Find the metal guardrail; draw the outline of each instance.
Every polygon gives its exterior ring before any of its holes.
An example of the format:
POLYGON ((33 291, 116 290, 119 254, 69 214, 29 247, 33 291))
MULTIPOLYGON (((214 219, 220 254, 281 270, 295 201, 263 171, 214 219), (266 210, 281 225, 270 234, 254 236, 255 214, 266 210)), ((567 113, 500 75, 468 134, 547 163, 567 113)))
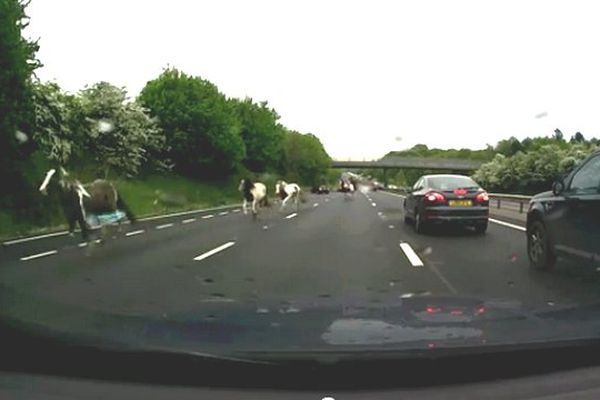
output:
POLYGON ((509 194, 493 193, 489 193, 490 199, 490 206, 491 208, 494 201, 497 209, 501 209, 503 203, 517 203, 519 206, 519 213, 522 214, 525 209, 525 205, 528 205, 530 200, 532 196, 509 194))

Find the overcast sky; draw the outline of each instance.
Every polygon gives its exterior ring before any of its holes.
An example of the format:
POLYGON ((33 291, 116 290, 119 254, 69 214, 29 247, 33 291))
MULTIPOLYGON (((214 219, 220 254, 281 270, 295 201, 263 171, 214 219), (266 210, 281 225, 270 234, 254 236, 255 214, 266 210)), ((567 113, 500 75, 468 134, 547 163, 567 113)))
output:
POLYGON ((600 136, 600 74, 598 6, 592 1, 402 1, 248 0, 189 1, 177 0, 33 0, 27 10, 31 20, 27 35, 41 40, 38 56, 45 66, 36 72, 42 80, 55 80, 67 91, 77 91, 85 85, 104 80, 126 88, 133 97, 168 64, 213 82, 228 96, 267 100, 282 116, 281 122, 290 128, 319 135, 329 154, 338 159, 373 159, 391 150, 407 148, 417 143, 444 148, 453 147, 480 148, 512 135, 521 137, 551 134, 556 127, 569 136, 579 130, 586 136, 600 136))

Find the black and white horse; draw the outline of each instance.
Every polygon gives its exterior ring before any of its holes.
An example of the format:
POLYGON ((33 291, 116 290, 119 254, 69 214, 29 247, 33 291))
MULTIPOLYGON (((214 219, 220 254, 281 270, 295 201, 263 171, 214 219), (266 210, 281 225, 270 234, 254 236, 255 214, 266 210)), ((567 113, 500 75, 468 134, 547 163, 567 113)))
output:
POLYGON ((283 201, 281 205, 280 210, 284 209, 288 201, 292 200, 294 202, 297 212, 299 208, 299 202, 300 198, 301 190, 299 185, 295 183, 288 183, 282 180, 276 182, 275 191, 276 195, 283 201))
POLYGON ((263 183, 257 182, 252 182, 249 178, 241 179, 238 189, 243 195, 243 210, 244 214, 247 214, 248 203, 251 202, 251 209, 254 217, 256 217, 258 212, 257 209, 257 205, 265 206, 268 205, 267 192, 267 188, 263 183))
POLYGON ((130 222, 135 222, 136 218, 110 181, 98 179, 91 183, 83 185, 77 180, 72 178, 64 168, 60 167, 58 170, 52 169, 47 172, 44 180, 38 190, 43 194, 47 195, 49 191, 56 192, 60 200, 61 205, 69 226, 69 234, 73 234, 77 223, 78 223, 84 240, 88 240, 90 227, 88 226, 87 219, 88 215, 98 215, 110 213, 114 213, 120 210, 125 213, 130 222))

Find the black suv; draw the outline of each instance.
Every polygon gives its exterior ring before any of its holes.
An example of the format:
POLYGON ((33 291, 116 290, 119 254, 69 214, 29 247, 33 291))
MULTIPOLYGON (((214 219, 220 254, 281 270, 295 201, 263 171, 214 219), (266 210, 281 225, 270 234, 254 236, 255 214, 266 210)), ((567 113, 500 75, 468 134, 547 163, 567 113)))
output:
POLYGON ((575 257, 583 261, 594 262, 600 262, 600 151, 596 151, 582 163, 564 178, 554 183, 552 191, 541 193, 531 198, 527 219, 527 250, 531 266, 540 269, 550 268, 554 266, 558 254, 575 257))

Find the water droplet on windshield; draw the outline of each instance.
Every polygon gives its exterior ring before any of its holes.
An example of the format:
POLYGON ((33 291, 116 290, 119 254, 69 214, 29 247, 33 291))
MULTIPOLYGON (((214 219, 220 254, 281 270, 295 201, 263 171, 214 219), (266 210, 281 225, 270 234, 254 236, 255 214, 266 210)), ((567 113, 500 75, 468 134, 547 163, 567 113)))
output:
POLYGON ((21 144, 22 144, 28 141, 28 135, 21 131, 17 130, 15 133, 15 137, 17 141, 21 144))
POLYGON ((98 122, 97 127, 98 125, 98 130, 102 133, 107 133, 112 131, 114 127, 114 126, 111 122, 103 120, 99 121, 98 122))

